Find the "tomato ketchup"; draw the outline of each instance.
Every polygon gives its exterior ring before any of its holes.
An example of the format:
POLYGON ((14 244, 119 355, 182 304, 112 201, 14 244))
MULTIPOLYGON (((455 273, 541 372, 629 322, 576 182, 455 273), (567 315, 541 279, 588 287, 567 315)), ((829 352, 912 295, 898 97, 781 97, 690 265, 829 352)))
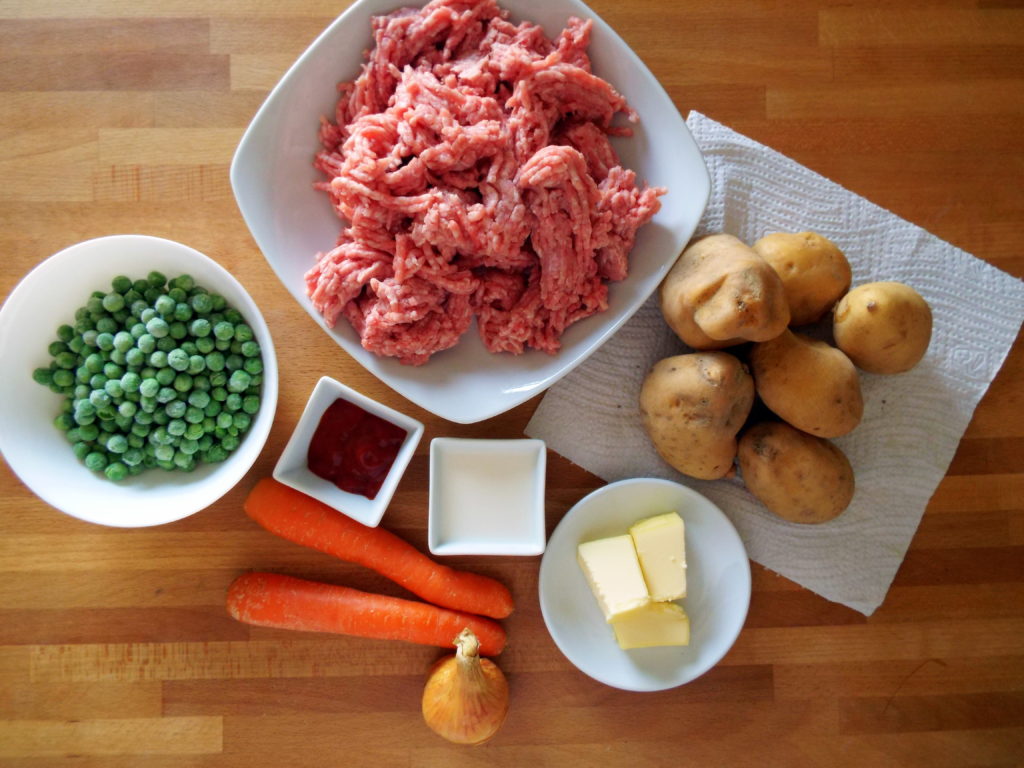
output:
POLYGON ((333 483, 343 491, 364 496, 370 499, 375 498, 395 459, 407 435, 406 431, 392 423, 368 412, 353 403, 339 398, 327 408, 320 420, 310 443, 307 455, 307 465, 314 474, 333 483))

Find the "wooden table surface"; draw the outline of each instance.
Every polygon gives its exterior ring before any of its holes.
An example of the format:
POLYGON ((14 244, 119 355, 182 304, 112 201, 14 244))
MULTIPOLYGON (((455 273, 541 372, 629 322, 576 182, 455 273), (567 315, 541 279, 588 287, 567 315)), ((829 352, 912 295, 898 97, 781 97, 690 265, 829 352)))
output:
MULTIPOLYGON (((282 389, 273 430, 256 466, 224 499, 189 519, 154 529, 111 530, 67 518, 33 496, 3 464, 0 476, 0 763, 6 766, 232 766, 669 765, 1004 766, 1024 764, 1024 354, 1019 341, 975 414, 946 477, 932 500, 884 605, 868 619, 754 565, 754 594, 745 628, 722 664, 680 689, 640 695, 605 687, 575 670, 558 651, 543 625, 536 592, 539 558, 455 557, 451 562, 499 577, 510 586, 519 606, 506 624, 511 644, 499 660, 511 683, 511 716, 491 744, 474 749, 452 747, 425 728, 418 710, 425 670, 439 652, 427 647, 250 628, 225 615, 224 589, 240 571, 265 569, 398 594, 385 580, 262 532, 241 513, 245 494, 275 463, 317 378, 327 373, 426 422, 426 434, 385 518, 385 525, 426 550, 428 442, 436 436, 520 437, 538 398, 487 422, 462 427, 435 417, 399 397, 339 350, 284 290, 268 267, 242 221, 229 188, 228 165, 243 130, 285 68, 347 4, 342 0, 1 0, 0 10, 0 295, 5 297, 29 268, 68 244, 106 234, 136 232, 174 238, 209 254, 240 278, 262 309, 277 341, 282 389)), ((693 108, 746 133, 1019 278, 1024 270, 1024 6, 1015 0, 883 2, 595 0, 592 5, 645 60, 683 113, 693 108)), ((548 531, 599 480, 551 453, 547 478, 548 531)))

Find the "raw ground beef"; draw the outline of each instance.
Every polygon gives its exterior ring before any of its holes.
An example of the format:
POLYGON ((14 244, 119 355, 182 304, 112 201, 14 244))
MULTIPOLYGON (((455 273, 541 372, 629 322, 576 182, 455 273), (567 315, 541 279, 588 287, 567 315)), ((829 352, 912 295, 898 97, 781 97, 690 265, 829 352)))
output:
POLYGON ((330 180, 316 185, 327 193, 344 225, 335 248, 319 256, 306 277, 308 294, 330 327, 343 315, 359 333, 364 349, 414 365, 425 363, 433 353, 454 346, 475 318, 487 349, 520 354, 528 347, 554 353, 567 326, 607 307, 607 281, 625 279, 636 231, 657 212, 663 188, 638 188, 634 173, 621 167, 608 138, 613 117, 620 112, 637 119, 620 94, 592 72, 587 50, 592 23, 574 18, 553 42, 534 23, 511 24, 494 0, 434 0, 421 9, 406 8, 373 20, 374 46, 357 80, 341 84, 334 121, 322 120, 316 165, 330 180))

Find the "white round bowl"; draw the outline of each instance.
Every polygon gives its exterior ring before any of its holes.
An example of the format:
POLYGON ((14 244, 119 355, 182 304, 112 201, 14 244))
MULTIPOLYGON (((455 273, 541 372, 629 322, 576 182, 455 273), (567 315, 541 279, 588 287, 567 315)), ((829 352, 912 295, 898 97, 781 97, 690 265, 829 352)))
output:
POLYGON ((591 493, 570 509, 551 535, 540 569, 539 588, 542 616, 556 645, 575 666, 594 679, 611 686, 632 691, 653 691, 676 687, 697 678, 719 662, 732 646, 745 622, 751 594, 751 575, 746 551, 734 527, 721 510, 701 494, 675 482, 653 478, 638 478, 614 482, 591 493), (579 543, 625 533, 636 520, 670 511, 677 511, 684 520, 687 567, 687 596, 679 602, 690 618, 691 637, 689 646, 621 650, 597 603, 575 556, 579 543))
POLYGON ((41 499, 67 514, 89 522, 118 527, 140 527, 157 525, 184 518, 206 507, 228 492, 250 469, 265 444, 273 420, 278 394, 278 373, 272 338, 261 313, 241 284, 215 261, 187 246, 161 238, 139 235, 116 235, 89 240, 64 249, 38 265, 15 287, 0 310, 0 360, 4 360, 5 374, 0 380, 0 449, 13 472, 41 499), (261 348, 264 366, 261 407, 238 448, 224 462, 204 465, 189 473, 153 469, 116 483, 90 471, 76 458, 64 434, 53 425, 63 397, 33 380, 33 369, 49 365, 48 344, 56 339, 58 325, 74 323, 74 312, 85 304, 93 290, 109 290, 112 278, 120 274, 139 280, 155 269, 171 278, 187 273, 208 290, 219 293, 244 316, 261 348))

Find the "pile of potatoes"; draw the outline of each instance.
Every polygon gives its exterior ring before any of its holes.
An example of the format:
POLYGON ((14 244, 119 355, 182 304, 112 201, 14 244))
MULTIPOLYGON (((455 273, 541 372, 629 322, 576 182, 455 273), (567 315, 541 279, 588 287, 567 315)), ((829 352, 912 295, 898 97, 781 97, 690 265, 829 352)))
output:
POLYGON ((750 246, 728 234, 711 235, 693 242, 682 254, 660 287, 661 308, 667 324, 694 352, 657 361, 645 378, 639 398, 643 424, 660 456, 678 471, 695 478, 712 479, 734 476, 737 463, 746 488, 776 515, 793 522, 818 523, 833 519, 848 507, 854 492, 854 475, 848 458, 829 439, 848 434, 860 423, 864 408, 858 370, 887 374, 908 371, 922 359, 931 340, 932 309, 913 288, 898 282, 874 282, 851 289, 852 273, 847 258, 833 242, 814 232, 768 234, 750 246), (830 322, 834 345, 790 329, 830 322), (771 412, 767 419, 753 416, 756 398, 771 412))

